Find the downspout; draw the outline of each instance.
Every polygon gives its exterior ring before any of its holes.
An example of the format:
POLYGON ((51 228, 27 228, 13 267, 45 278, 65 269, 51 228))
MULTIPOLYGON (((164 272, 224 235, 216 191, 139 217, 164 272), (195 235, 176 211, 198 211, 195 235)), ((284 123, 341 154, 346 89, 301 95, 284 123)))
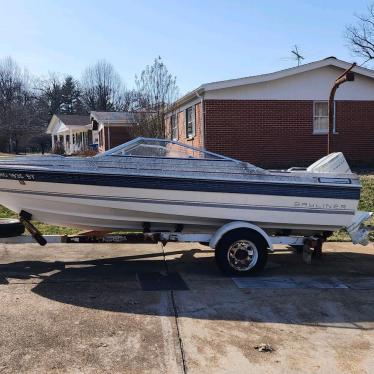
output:
POLYGON ((331 141, 334 129, 335 112, 334 101, 336 91, 341 84, 348 82, 354 81, 354 74, 351 70, 357 65, 354 62, 350 67, 343 72, 335 81, 333 86, 330 92, 328 106, 328 121, 327 144, 327 156, 331 151, 331 141))

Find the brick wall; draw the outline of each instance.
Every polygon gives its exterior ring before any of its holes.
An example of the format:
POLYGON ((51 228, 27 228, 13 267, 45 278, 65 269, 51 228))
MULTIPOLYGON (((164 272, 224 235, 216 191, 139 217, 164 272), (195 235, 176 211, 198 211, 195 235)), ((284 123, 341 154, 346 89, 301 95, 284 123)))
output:
POLYGON ((333 150, 337 150, 342 151, 347 159, 353 164, 370 164, 374 166, 374 101, 344 101, 336 103, 336 130, 338 134, 333 137, 333 150))
MULTIPOLYGON (((266 167, 306 166, 325 155, 327 139, 327 135, 313 135, 313 101, 281 101, 249 100, 205 100, 205 149, 266 167)), ((337 107, 336 123, 338 134, 333 136, 333 151, 343 151, 349 161, 354 162, 374 160, 374 102, 351 102, 337 102, 337 107)))
POLYGON ((103 152, 111 148, 113 148, 130 140, 134 138, 133 137, 130 133, 127 127, 104 127, 103 131, 102 129, 102 134, 106 134, 103 137, 103 143, 99 145, 99 152, 103 152))
MULTIPOLYGON (((210 151, 219 153, 264 167, 273 168, 296 166, 306 166, 325 155, 327 147, 327 134, 313 134, 313 101, 293 101, 239 100, 204 100, 205 116, 205 148, 210 151)), ((342 151, 347 159, 352 164, 374 164, 374 101, 337 101, 336 106, 336 128, 338 133, 332 136, 332 151, 342 151)), ((193 140, 186 139, 185 124, 185 111, 178 112, 179 141, 198 147, 203 147, 202 124, 202 107, 200 103, 195 106, 196 126, 196 135, 193 140)), ((170 117, 166 121, 166 136, 170 139, 170 117)))

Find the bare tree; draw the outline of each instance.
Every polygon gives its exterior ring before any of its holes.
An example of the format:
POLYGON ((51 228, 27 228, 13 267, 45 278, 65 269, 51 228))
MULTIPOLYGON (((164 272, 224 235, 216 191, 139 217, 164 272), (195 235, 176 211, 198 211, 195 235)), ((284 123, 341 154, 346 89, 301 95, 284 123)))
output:
POLYGON ((104 60, 101 60, 86 69, 82 77, 82 96, 83 102, 87 111, 93 110, 104 111, 113 111, 118 109, 121 105, 123 96, 124 88, 120 77, 111 64, 104 60))
POLYGON ((2 148, 10 152, 18 152, 20 144, 25 142, 36 130, 38 123, 35 119, 36 117, 34 108, 35 102, 35 96, 31 89, 30 78, 26 71, 22 71, 16 62, 12 58, 8 57, 0 60, 0 131, 2 148))
POLYGON ((134 89, 130 89, 132 90, 125 90, 123 94, 121 106, 121 111, 124 111, 131 112, 139 110, 138 97, 138 92, 134 89))
POLYGON ((135 77, 135 81, 136 89, 133 93, 133 107, 137 108, 140 116, 140 126, 134 129, 135 135, 139 135, 151 137, 165 137, 165 129, 164 122, 165 112, 168 106, 175 101, 178 95, 178 88, 176 84, 176 78, 169 73, 167 68, 160 56, 154 60, 153 64, 145 68, 140 75, 135 77))
POLYGON ((367 14, 361 15, 354 15, 357 19, 356 24, 346 26, 345 34, 345 38, 347 39, 350 48, 355 55, 362 57, 367 61, 374 59, 374 4, 369 5, 367 10, 367 14))
POLYGON ((49 118, 54 114, 59 113, 63 102, 62 87, 63 83, 62 79, 58 74, 54 73, 50 73, 48 78, 44 79, 38 79, 35 84, 38 91, 38 97, 40 106, 43 107, 45 114, 47 114, 49 118))
POLYGON ((134 129, 134 134, 155 137, 164 137, 164 115, 167 107, 176 100, 178 93, 176 78, 171 75, 160 57, 155 59, 152 65, 146 67, 139 76, 135 77, 135 89, 126 91, 120 77, 111 64, 103 60, 87 68, 83 75, 81 85, 71 76, 62 77, 56 74, 52 74, 45 80, 31 78, 27 72, 22 70, 11 57, 0 59, 0 149, 12 152, 17 152, 22 148, 46 150, 50 145, 45 132, 51 116, 56 113, 66 113, 73 114, 92 110, 113 111, 120 110, 137 112, 136 116, 140 125, 134 129))

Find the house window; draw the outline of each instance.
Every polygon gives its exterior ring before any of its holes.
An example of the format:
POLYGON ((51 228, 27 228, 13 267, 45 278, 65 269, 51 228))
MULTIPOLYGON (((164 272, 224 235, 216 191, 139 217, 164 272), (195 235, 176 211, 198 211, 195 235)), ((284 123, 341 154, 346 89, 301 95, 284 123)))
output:
POLYGON ((174 140, 178 140, 178 127, 177 114, 176 116, 175 114, 171 116, 171 139, 174 140))
POLYGON ((186 125, 186 136, 187 138, 191 138, 195 136, 195 114, 194 107, 190 107, 185 110, 186 125))
POLYGON ((313 133, 318 134, 324 134, 328 132, 328 102, 326 101, 317 101, 319 102, 314 102, 314 107, 313 128, 313 133))
MULTIPOLYGON (((327 134, 329 129, 328 108, 328 101, 315 101, 314 104, 313 128, 313 134, 327 134)), ((336 129, 336 102, 334 100, 334 108, 333 129, 333 133, 337 134, 336 129)))

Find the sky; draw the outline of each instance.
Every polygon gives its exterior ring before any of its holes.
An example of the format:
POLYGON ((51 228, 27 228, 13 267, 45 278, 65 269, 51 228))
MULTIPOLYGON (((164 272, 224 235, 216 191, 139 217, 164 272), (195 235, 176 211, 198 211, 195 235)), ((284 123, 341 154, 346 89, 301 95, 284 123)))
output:
POLYGON ((272 72, 297 65, 291 57, 291 51, 296 44, 308 63, 331 55, 347 61, 360 61, 350 51, 344 38, 344 26, 355 22, 354 14, 363 14, 366 10, 369 1, 327 0, 256 0, 191 0, 187 1, 175 0, 74 0, 0 0, 1 17, 0 28, 0 58, 10 56, 34 75, 48 76, 49 72, 56 72, 62 75, 70 74, 79 79, 85 68, 103 58, 112 63, 129 88, 133 87, 135 74, 139 74, 145 66, 152 63, 155 57, 161 56, 170 72, 177 77, 177 83, 182 94, 197 87, 202 83, 272 72))

